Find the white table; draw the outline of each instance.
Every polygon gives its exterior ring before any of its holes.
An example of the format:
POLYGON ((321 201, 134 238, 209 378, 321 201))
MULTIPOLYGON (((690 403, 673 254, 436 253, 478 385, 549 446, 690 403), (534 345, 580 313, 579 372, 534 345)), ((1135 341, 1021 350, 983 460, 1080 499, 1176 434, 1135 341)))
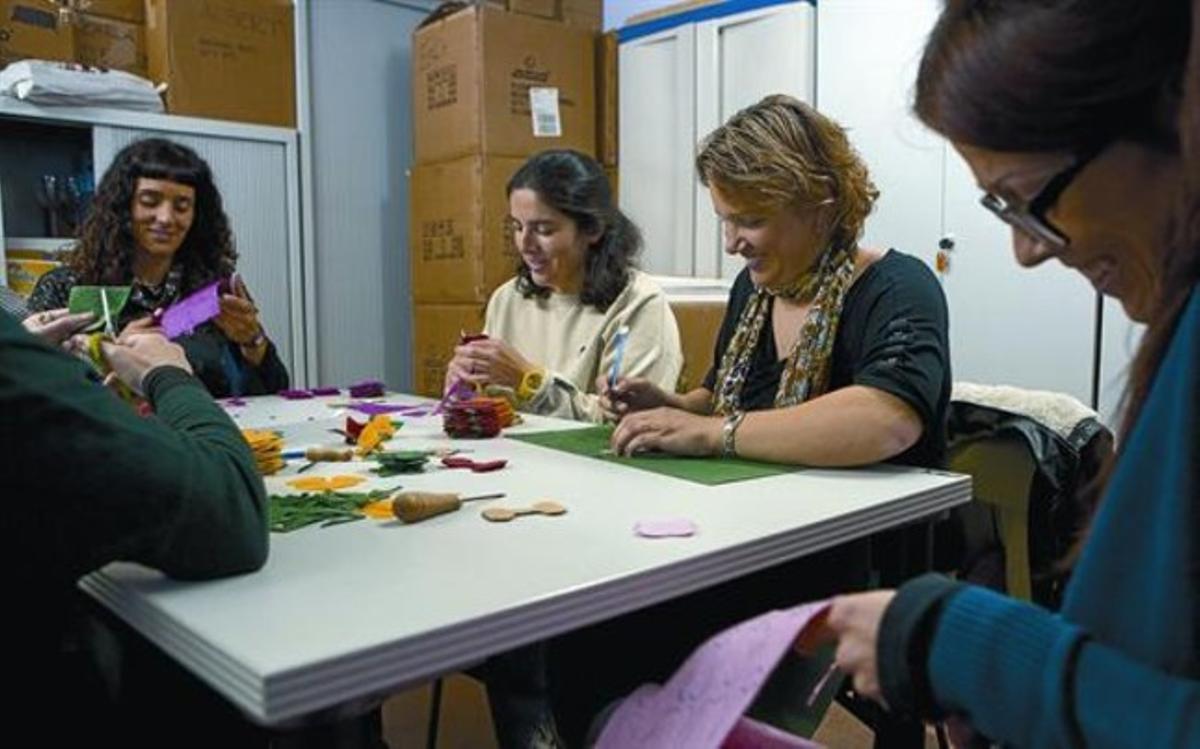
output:
MULTIPOLYGON (((478 493, 504 490, 507 499, 468 504, 463 510, 410 526, 370 520, 273 536, 269 562, 259 573, 212 582, 181 583, 134 564, 114 564, 84 579, 82 588, 262 725, 280 726, 307 715, 388 694, 512 648, 619 615, 818 550, 935 514, 970 500, 970 479, 960 475, 892 467, 850 471, 812 470, 711 487, 507 439, 453 442, 471 450, 470 458, 509 458, 507 469, 482 475, 430 466, 424 474, 375 479, 354 490, 403 484, 406 488, 478 493), (570 508, 565 517, 524 517, 507 524, 489 524, 479 516, 481 507, 526 505, 543 498, 556 499, 570 508), (693 519, 700 532, 691 538, 651 540, 632 534, 636 520, 673 516, 693 519)), ((328 408, 329 398, 289 402, 270 396, 230 410, 241 426, 278 428, 292 447, 337 442, 328 429, 341 423, 346 413, 328 408)), ((408 420, 389 445, 389 450, 451 444, 436 417, 408 420)), ((365 473, 368 464, 320 464, 303 475, 365 473)), ((516 432, 570 427, 568 422, 529 416, 516 432)), ((292 463, 282 474, 266 479, 270 492, 285 492, 300 463, 292 463)))

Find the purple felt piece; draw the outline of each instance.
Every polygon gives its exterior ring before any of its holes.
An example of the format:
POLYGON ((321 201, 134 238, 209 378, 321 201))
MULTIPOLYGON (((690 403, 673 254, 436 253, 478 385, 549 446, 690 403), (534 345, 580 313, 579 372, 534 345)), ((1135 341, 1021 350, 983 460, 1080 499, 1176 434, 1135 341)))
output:
POLYGON ((277 392, 280 397, 290 400, 296 400, 309 399, 313 397, 313 393, 311 391, 303 389, 285 389, 277 392))
POLYGON ((637 521, 634 526, 634 531, 637 535, 650 538, 675 537, 685 537, 694 535, 698 529, 694 522, 685 518, 664 518, 662 519, 651 519, 637 521))
POLYGON ((384 395, 384 383, 376 380, 367 380, 351 385, 349 389, 350 396, 354 398, 377 397, 384 395))
POLYGON ((171 339, 193 332, 195 328, 218 316, 220 312, 218 288, 220 282, 213 282, 196 291, 172 305, 162 313, 161 324, 166 336, 171 339))
POLYGON ((310 389, 310 392, 315 396, 325 396, 340 395, 340 389, 332 386, 321 386, 310 389))
POLYGON ((829 607, 826 601, 768 613, 740 623, 711 638, 697 649, 663 687, 644 685, 623 701, 605 726, 596 745, 597 749, 615 749, 634 746, 646 749, 670 749, 676 747, 695 749, 719 749, 727 739, 741 739, 735 728, 773 670, 807 625, 829 607))
POLYGON ((397 413, 406 413, 409 409, 405 406, 382 403, 355 403, 349 406, 350 409, 371 416, 382 414, 397 413))
POLYGON ((237 397, 230 397, 223 401, 224 405, 231 407, 239 407, 246 406, 247 402, 243 398, 237 397))

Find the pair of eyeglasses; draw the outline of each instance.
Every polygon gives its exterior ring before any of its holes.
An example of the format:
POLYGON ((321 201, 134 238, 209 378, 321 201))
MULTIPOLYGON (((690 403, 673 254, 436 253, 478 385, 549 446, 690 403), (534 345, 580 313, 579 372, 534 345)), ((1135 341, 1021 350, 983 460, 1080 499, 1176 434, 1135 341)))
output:
POLYGON ((1052 208, 1066 189, 1081 171, 1103 151, 1106 144, 1099 144, 1082 151, 1070 165, 1050 178, 1032 199, 1027 201, 1013 200, 988 192, 980 198, 981 205, 1007 224, 1022 231, 1034 239, 1057 249, 1063 249, 1070 245, 1070 239, 1047 219, 1045 214, 1052 208))

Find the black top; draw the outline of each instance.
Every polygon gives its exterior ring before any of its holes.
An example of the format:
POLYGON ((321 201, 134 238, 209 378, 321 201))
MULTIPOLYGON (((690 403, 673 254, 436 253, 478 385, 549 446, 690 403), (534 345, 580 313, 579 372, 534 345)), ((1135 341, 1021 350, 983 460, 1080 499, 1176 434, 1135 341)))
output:
MULTIPOLYGON (((272 394, 288 387, 289 375, 272 342, 268 342, 268 348, 259 366, 254 366, 242 356, 236 344, 229 340, 219 328, 210 322, 200 326, 192 333, 179 337, 176 341, 183 349, 195 373, 213 397, 272 394)), ((29 312, 68 307, 71 289, 79 283, 75 273, 66 266, 49 271, 40 278, 29 298, 29 312)), ((169 290, 164 294, 143 286, 130 296, 117 321, 118 328, 122 328, 131 321, 151 315, 157 307, 165 307, 194 290, 169 290)))
MULTIPOLYGON (((951 389, 947 306, 940 284, 925 264, 915 258, 892 249, 858 276, 846 295, 834 345, 829 390, 855 385, 869 386, 899 397, 917 412, 924 426, 920 441, 889 462, 928 467, 942 467, 945 458, 946 418, 951 389)), ((772 329, 773 310, 769 308, 741 396, 741 404, 747 411, 772 408, 786 362, 778 354, 772 329)), ((715 392, 716 370, 754 289, 747 270, 741 271, 734 284, 714 351, 714 362, 702 386, 715 392)))

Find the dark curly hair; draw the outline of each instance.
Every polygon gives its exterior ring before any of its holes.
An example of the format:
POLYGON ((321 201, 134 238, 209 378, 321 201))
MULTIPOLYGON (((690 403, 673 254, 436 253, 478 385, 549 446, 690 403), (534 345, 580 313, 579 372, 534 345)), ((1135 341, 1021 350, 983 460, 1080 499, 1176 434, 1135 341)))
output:
POLYGON ((127 285, 132 276, 132 267, 136 244, 132 229, 132 205, 139 178, 166 180, 190 186, 196 191, 194 220, 172 262, 182 266, 181 292, 187 293, 217 278, 228 276, 235 270, 237 257, 233 236, 208 164, 190 148, 165 139, 151 138, 133 142, 119 152, 100 182, 79 233, 77 242, 67 262, 83 284, 127 285))
MULTIPOLYGON (((591 157, 574 150, 556 149, 537 153, 522 165, 507 184, 507 196, 519 189, 531 189, 542 202, 570 218, 582 234, 600 233, 598 239, 588 248, 580 301, 604 313, 628 285, 635 258, 642 246, 641 232, 614 204, 610 184, 600 165, 591 157)), ((525 297, 547 297, 551 289, 535 284, 527 266, 519 261, 517 267, 517 289, 525 297)))

